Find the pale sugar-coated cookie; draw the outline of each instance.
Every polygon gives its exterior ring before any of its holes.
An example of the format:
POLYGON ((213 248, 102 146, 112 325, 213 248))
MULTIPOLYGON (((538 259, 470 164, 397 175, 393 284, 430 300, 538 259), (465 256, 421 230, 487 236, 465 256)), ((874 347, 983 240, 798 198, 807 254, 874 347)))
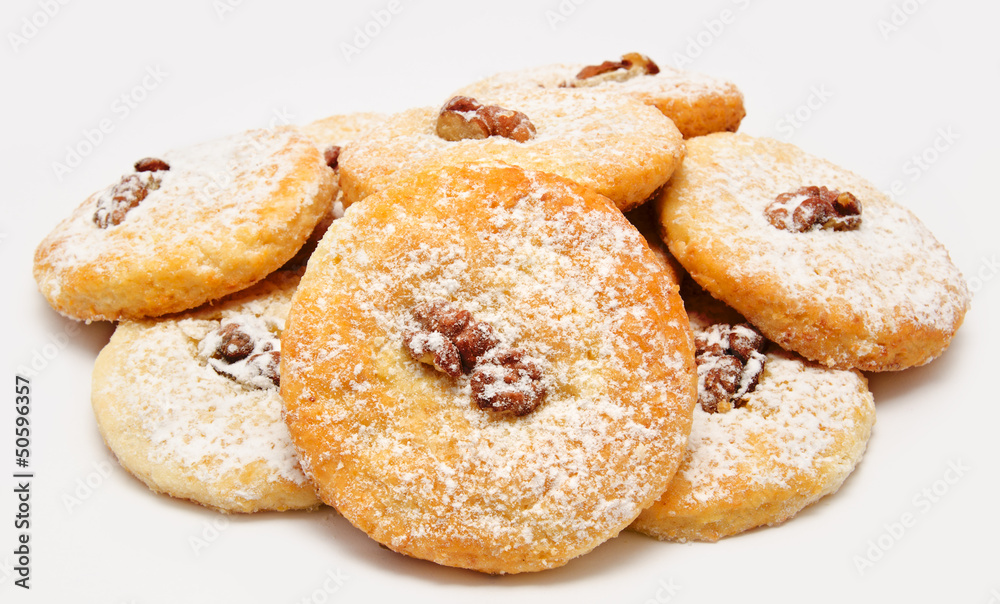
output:
POLYGON ((192 501, 225 512, 248 512, 311 508, 320 504, 314 490, 302 472, 281 415, 280 382, 280 338, 299 274, 280 270, 266 280, 216 304, 171 317, 121 322, 96 361, 92 386, 92 402, 99 430, 123 467, 157 492, 192 501))

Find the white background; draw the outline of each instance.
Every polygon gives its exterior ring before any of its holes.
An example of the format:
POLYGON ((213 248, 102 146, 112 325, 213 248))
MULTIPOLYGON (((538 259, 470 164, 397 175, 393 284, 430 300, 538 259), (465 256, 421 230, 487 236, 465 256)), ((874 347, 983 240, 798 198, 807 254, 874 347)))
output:
POLYGON ((166 3, 7 0, 0 11, 2 87, 0 248, 5 336, 0 356, 7 386, 0 407, 0 602, 450 602, 642 602, 833 601, 1000 602, 1000 472, 998 372, 998 164, 997 96, 1000 91, 1000 49, 995 32, 1000 6, 994 1, 913 0, 630 2, 564 0, 432 3, 388 0, 328 3, 203 0, 166 3), (879 417, 866 457, 838 494, 827 498, 781 527, 759 530, 714 544, 670 544, 627 533, 559 570, 499 579, 404 558, 380 547, 330 510, 229 518, 188 503, 154 495, 115 464, 97 432, 88 401, 93 359, 112 332, 106 323, 78 327, 48 309, 31 277, 32 251, 45 234, 87 195, 117 179, 139 157, 282 119, 303 123, 335 113, 441 104, 453 89, 496 71, 559 61, 601 62, 635 49, 666 65, 679 65, 731 79, 744 90, 748 113, 743 132, 786 139, 866 176, 915 211, 945 244, 977 293, 966 323, 945 355, 924 368, 870 377, 879 417), (31 592, 14 586, 13 377, 19 371, 33 374, 32 431, 31 592), (108 131, 68 174, 54 169, 103 122, 108 131))

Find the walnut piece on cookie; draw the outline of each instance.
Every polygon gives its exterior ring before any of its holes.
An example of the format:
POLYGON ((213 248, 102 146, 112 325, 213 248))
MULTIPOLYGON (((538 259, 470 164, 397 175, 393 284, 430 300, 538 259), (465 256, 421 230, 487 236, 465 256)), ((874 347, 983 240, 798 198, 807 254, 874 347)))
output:
POLYGON ((409 332, 404 336, 404 344, 413 358, 453 377, 471 373, 470 383, 475 403, 481 408, 500 414, 510 413, 516 416, 523 416, 535 410, 542 401, 547 390, 539 364, 522 350, 501 345, 495 329, 488 323, 475 320, 472 314, 444 300, 437 300, 419 305, 411 311, 419 326, 417 330, 409 332))
POLYGON ((559 566, 617 534, 664 490, 684 448, 696 392, 693 345, 676 286, 663 282, 659 268, 640 236, 608 199, 561 177, 493 162, 418 170, 352 208, 324 237, 297 292, 282 343, 282 394, 292 439, 323 500, 333 505, 353 524, 392 550, 443 564, 492 573, 528 572, 559 566))
POLYGON ((441 109, 437 120, 436 131, 437 135, 448 142, 469 139, 481 139, 493 136, 499 136, 519 142, 524 142, 534 137, 536 133, 535 127, 527 116, 521 112, 493 105, 484 105, 471 97, 457 96, 449 100, 441 109))

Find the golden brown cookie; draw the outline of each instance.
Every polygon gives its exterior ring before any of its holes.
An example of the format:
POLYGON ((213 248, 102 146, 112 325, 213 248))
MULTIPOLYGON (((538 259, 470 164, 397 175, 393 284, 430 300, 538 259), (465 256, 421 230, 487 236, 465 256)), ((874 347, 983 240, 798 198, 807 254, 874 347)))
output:
POLYGON ((561 565, 617 534, 662 493, 684 449, 695 391, 693 356, 687 322, 675 288, 666 286, 646 245, 609 200, 563 178, 498 164, 440 168, 416 173, 356 206, 335 222, 315 253, 295 297, 283 343, 282 392, 292 438, 323 499, 371 537, 398 552, 443 564, 493 573, 534 571, 561 565))
POLYGON ((701 286, 733 307, 777 344, 827 366, 875 371, 896 370, 925 363, 944 352, 962 321, 971 300, 965 281, 942 246, 912 212, 892 201, 865 179, 785 143, 723 132, 687 141, 688 156, 656 204, 664 238, 674 256, 701 286))
POLYGON ((345 147, 340 158, 341 183, 347 203, 353 203, 383 189, 407 171, 423 164, 422 169, 430 169, 430 161, 440 165, 460 165, 479 160, 496 160, 529 169, 553 173, 585 185, 612 199, 623 212, 642 203, 669 178, 683 154, 683 139, 672 123, 652 108, 627 97, 600 94, 584 90, 536 90, 484 96, 475 100, 483 107, 505 109, 489 112, 462 107, 446 112, 445 107, 413 109, 397 114, 345 147), (457 118, 458 126, 470 127, 469 138, 453 140, 454 130, 438 130, 445 117, 457 118))
POLYGON ((742 94, 733 83, 702 74, 658 65, 642 55, 631 53, 616 61, 608 61, 595 65, 571 64, 556 64, 497 74, 460 90, 456 94, 471 96, 492 96, 503 92, 539 88, 577 87, 617 94, 625 94, 656 107, 674 122, 685 138, 725 131, 736 132, 745 113, 742 94))
POLYGON ((859 371, 827 369, 763 341, 751 342, 752 331, 735 312, 703 293, 685 297, 698 351, 699 404, 695 406, 692 430, 684 460, 663 496, 640 515, 631 528, 661 539, 713 541, 757 527, 784 522, 807 506, 838 489, 862 457, 875 419, 873 399, 859 371), (729 364, 740 366, 740 372, 730 376, 730 389, 721 388, 729 364))
POLYGON ((57 311, 74 319, 90 321, 156 316, 185 310, 245 288, 279 268, 295 254, 331 205, 335 179, 310 140, 290 128, 255 130, 144 159, 116 183, 92 195, 46 237, 36 250, 34 274, 42 294, 57 311))
POLYGON ((302 473, 283 418, 279 389, 280 338, 299 274, 279 271, 264 281, 217 304, 170 317, 122 322, 96 360, 92 386, 92 403, 100 432, 121 464, 153 490, 229 513, 311 508, 320 504, 313 488, 302 473))

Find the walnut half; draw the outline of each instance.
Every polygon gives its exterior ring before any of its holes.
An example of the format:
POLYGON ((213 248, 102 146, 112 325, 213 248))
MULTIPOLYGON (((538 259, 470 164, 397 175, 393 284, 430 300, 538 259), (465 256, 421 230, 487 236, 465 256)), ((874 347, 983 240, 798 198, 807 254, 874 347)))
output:
POLYGON ((148 157, 138 160, 134 165, 135 172, 124 176, 117 183, 98 198, 97 205, 93 218, 94 223, 100 228, 105 229, 122 223, 129 211, 140 204, 148 195, 150 191, 158 189, 162 181, 162 177, 155 172, 170 170, 170 166, 162 159, 148 157))
POLYGON ((780 194, 764 211, 769 223, 776 228, 793 232, 804 232, 817 229, 841 231, 854 230, 860 227, 862 218, 862 207, 860 201, 851 193, 828 189, 824 186, 804 186, 794 191, 780 194))
POLYGON ((519 416, 527 415, 538 407, 546 394, 546 388, 543 381, 541 369, 522 352, 516 349, 507 349, 495 348, 477 364, 471 378, 471 386, 474 400, 479 408, 519 416))
POLYGON ((622 56, 621 61, 605 61, 598 65, 590 65, 583 68, 573 79, 563 83, 560 87, 578 87, 591 86, 607 81, 624 81, 642 75, 654 75, 660 72, 658 65, 648 57, 639 53, 629 53, 622 56))
POLYGON ((442 108, 439 114, 436 126, 436 132, 439 137, 448 141, 456 141, 468 139, 482 139, 493 136, 498 136, 521 142, 534 138, 536 131, 529 118, 521 112, 492 105, 484 105, 474 98, 463 96, 456 96, 449 100, 442 108))
POLYGON ((221 324, 219 328, 209 333, 200 343, 200 353, 215 371, 245 386, 256 389, 277 388, 280 384, 280 341, 277 335, 273 334, 263 321, 256 317, 247 315, 231 319, 221 324))
POLYGON ((755 390, 766 361, 764 353, 767 343, 763 335, 749 324, 727 325, 720 322, 696 334, 695 339, 699 402, 703 410, 710 413, 726 412, 746 405, 748 394, 755 390))
POLYGON ((476 320, 471 313, 445 301, 438 301, 417 305, 410 313, 420 328, 404 334, 404 344, 412 357, 451 377, 472 373, 470 383, 474 401, 479 408, 503 415, 523 416, 535 410, 541 403, 547 391, 540 366, 523 351, 501 345, 495 330, 489 323, 476 320))

